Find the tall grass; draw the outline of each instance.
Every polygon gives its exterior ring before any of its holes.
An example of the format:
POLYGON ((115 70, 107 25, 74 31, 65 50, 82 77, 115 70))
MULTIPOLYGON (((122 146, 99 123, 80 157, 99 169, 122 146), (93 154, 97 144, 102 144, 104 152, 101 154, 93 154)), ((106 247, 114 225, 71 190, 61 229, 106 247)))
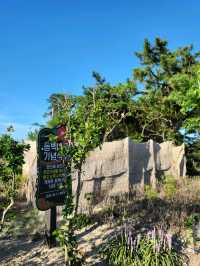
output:
POLYGON ((109 265, 116 266, 170 266, 175 265, 179 266, 183 265, 184 261, 183 255, 177 252, 173 246, 172 239, 172 235, 168 233, 161 229, 154 228, 146 233, 140 234, 135 234, 133 230, 125 225, 121 233, 110 239, 107 243, 101 250, 101 255, 108 261, 109 265))

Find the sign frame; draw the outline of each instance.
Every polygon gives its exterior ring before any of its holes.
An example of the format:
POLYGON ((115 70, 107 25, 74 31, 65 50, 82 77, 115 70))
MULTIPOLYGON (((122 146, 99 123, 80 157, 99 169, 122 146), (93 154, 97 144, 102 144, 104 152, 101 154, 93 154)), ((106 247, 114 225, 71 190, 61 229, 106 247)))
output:
POLYGON ((36 201, 36 205, 39 210, 44 211, 60 205, 64 204, 66 196, 66 186, 67 176, 65 163, 66 163, 67 158, 63 158, 59 153, 59 147, 62 145, 68 145, 64 138, 66 131, 66 126, 58 126, 53 128, 44 128, 40 130, 38 134, 37 149, 37 172, 36 195, 35 193, 36 201), (57 137, 57 141, 54 142, 50 141, 50 136, 53 136, 57 137))

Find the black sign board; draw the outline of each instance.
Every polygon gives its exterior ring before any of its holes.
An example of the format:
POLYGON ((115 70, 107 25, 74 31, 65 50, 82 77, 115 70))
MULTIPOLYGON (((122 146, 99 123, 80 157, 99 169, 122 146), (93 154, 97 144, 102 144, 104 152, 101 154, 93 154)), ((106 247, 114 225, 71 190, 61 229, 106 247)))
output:
MULTIPOLYGON (((47 128, 41 129, 38 135, 37 151, 38 155, 37 165, 38 177, 36 196, 36 205, 38 209, 44 211, 50 208, 52 208, 58 205, 63 205, 66 195, 66 177, 67 179, 66 172, 64 162, 66 159, 66 157, 64 161, 59 152, 61 145, 63 145, 63 136, 65 135, 66 129, 64 126, 62 126, 55 128, 51 129, 47 128), (53 142, 49 140, 51 135, 57 136, 57 140, 53 142)), ((66 142, 64 145, 68 145, 66 142)))

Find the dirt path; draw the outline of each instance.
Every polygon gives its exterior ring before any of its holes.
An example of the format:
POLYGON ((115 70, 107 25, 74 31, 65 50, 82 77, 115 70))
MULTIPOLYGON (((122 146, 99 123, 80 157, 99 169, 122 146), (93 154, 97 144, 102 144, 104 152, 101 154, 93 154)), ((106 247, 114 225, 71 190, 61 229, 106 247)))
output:
MULTIPOLYGON (((64 259, 62 250, 58 247, 50 249, 44 244, 44 240, 32 241, 26 237, 18 239, 0 239, 0 265, 5 266, 13 266, 17 265, 24 266, 47 266, 45 265, 54 266, 59 266, 64 265, 64 259)), ((100 258, 97 255, 97 251, 103 242, 102 235, 103 234, 105 239, 107 234, 109 234, 109 230, 105 225, 98 228, 92 227, 87 230, 80 232, 79 245, 82 252, 86 254, 86 265, 91 266, 106 266, 106 263, 102 262, 100 258)), ((195 254, 189 253, 190 262, 189 266, 200 266, 200 254, 195 254)))
POLYGON ((61 249, 59 248, 48 249, 43 240, 33 241, 29 239, 24 237, 25 238, 15 239, 6 239, 0 240, 0 265, 6 265, 4 266, 13 265, 25 265, 29 266, 42 265, 64 265, 64 260, 63 258, 61 249))
MULTIPOLYGON (((38 211, 27 206, 25 202, 18 202, 14 209, 8 215, 3 232, 0 235, 0 265, 37 265, 64 265, 64 258, 62 249, 58 247, 50 249, 47 246, 45 242, 44 231, 45 230, 44 223, 44 216, 39 214, 38 211)), ((98 256, 96 256, 98 249, 103 241, 102 236, 106 237, 110 229, 105 226, 91 225, 78 232, 77 235, 80 250, 85 255, 87 263, 86 265, 103 265, 98 256)))
POLYGON ((42 216, 38 212, 38 211, 27 206, 26 202, 17 202, 12 210, 8 213, 3 231, 0 234, 0 265, 38 265, 63 265, 63 257, 61 248, 50 249, 45 245, 44 240, 44 221, 42 216))
MULTIPOLYGON (((31 240, 30 237, 21 237, 16 239, 12 238, 8 239, 0 239, 0 265, 4 266, 13 265, 27 265, 31 266, 36 265, 64 265, 64 259, 62 250, 58 247, 50 249, 48 248, 43 239, 31 240)), ((98 251, 102 244, 105 240, 112 230, 105 225, 101 226, 93 225, 81 231, 77 234, 79 245, 79 249, 83 255, 85 253, 86 261, 86 265, 90 266, 94 265, 103 266, 107 265, 103 262, 102 262, 98 255, 98 251)))
MULTIPOLYGON (((49 249, 45 243, 44 239, 44 222, 36 210, 31 209, 21 202, 9 215, 4 231, 0 235, 0 265, 5 266, 13 266, 18 265, 25 266, 29 266, 64 265, 64 258, 62 249, 58 247, 49 249)), ((102 245, 113 232, 116 232, 119 228, 107 224, 101 225, 93 224, 81 230, 77 234, 77 236, 80 252, 85 255, 86 261, 86 265, 91 266, 104 266, 107 264, 102 261, 98 255, 98 252, 102 245)), ((191 252, 187 254, 190 259, 190 262, 189 266, 200 266, 200 254, 194 254, 191 252)))

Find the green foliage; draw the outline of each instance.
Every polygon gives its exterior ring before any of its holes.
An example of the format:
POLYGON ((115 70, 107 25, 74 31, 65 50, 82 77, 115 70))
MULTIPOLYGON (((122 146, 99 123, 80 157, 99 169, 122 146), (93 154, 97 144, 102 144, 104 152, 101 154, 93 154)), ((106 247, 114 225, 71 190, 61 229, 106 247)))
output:
POLYGON ((184 224, 186 228, 191 229, 192 229, 193 225, 197 222, 200 222, 200 214, 198 213, 194 213, 192 214, 186 218, 185 222, 184 224))
POLYGON ((33 131, 28 132, 27 136, 28 140, 35 141, 37 140, 37 135, 38 137, 39 130, 36 129, 33 131))
POLYGON ((109 263, 109 265, 131 266, 142 266, 169 265, 183 265, 183 257, 179 254, 175 250, 172 245, 172 239, 171 235, 166 233, 162 230, 153 229, 145 234, 134 234, 133 229, 125 228, 122 233, 114 237, 110 240, 106 244, 101 250, 101 254, 109 263))
POLYGON ((197 139, 191 143, 188 143, 186 147, 187 151, 187 171, 188 175, 200 175, 200 140, 199 138, 197 139))
MULTIPOLYGON (((65 94, 61 93, 55 93, 51 95, 48 100, 49 104, 49 106, 48 110, 50 110, 43 116, 49 116, 53 118, 56 118, 57 114, 58 113, 59 113, 66 101, 67 96, 65 94)), ((54 126, 52 125, 48 124, 50 125, 48 126, 54 126)))
POLYGON ((141 66, 133 70, 133 80, 132 80, 112 86, 108 83, 98 73, 94 72, 93 75, 96 81, 96 85, 91 87, 85 88, 82 96, 71 96, 59 93, 51 95, 49 99, 49 115, 51 119, 48 123, 49 126, 54 126, 60 124, 66 124, 70 130, 67 137, 74 141, 73 157, 75 161, 80 162, 90 150, 100 145, 103 141, 117 139, 129 136, 135 141, 139 142, 151 139, 160 142, 171 140, 178 144, 184 141, 188 142, 188 138, 192 137, 191 133, 198 133, 199 129, 200 106, 199 71, 199 52, 193 53, 193 46, 188 46, 177 49, 173 51, 169 49, 167 41, 157 37, 152 45, 147 38, 144 42, 144 47, 142 51, 135 54, 140 60, 141 66))
MULTIPOLYGON (((56 118, 60 124, 66 124, 69 130, 66 138, 71 139, 74 144, 73 147, 73 152, 77 154, 72 157, 79 162, 81 157, 85 157, 85 154, 92 149, 100 145, 104 141, 114 138, 112 134, 118 134, 125 118, 131 115, 131 112, 134 108, 132 98, 135 93, 134 83, 128 80, 125 84, 119 84, 113 87, 98 76, 96 86, 87 88, 84 88, 84 95, 79 97, 70 96, 66 96, 66 100, 62 104, 56 114, 56 118)), ((118 137, 126 136, 128 133, 124 133, 118 137)), ((94 73, 94 77, 97 77, 97 73, 94 73)))
POLYGON ((143 88, 141 95, 136 102, 136 110, 134 118, 136 126, 136 132, 132 135, 141 141, 146 141, 151 138, 158 142, 162 142, 167 140, 171 140, 178 144, 183 142, 190 143, 187 151, 188 161, 188 173, 193 175, 198 174, 199 170, 198 162, 200 157, 196 154, 198 150, 196 143, 199 139, 200 125, 200 71, 199 60, 200 52, 193 53, 193 46, 187 46, 171 51, 168 47, 167 41, 156 38, 154 44, 151 44, 147 38, 144 42, 144 50, 135 54, 139 59, 142 66, 138 68, 134 69, 134 80, 140 84, 143 88), (189 152, 193 149, 195 151, 189 152))
POLYGON ((170 95, 170 99, 175 103, 180 106, 180 112, 184 115, 185 119, 182 126, 187 131, 185 132, 191 133, 200 132, 200 69, 199 65, 194 66, 196 67, 191 68, 192 76, 192 77, 186 73, 179 73, 173 76, 169 81, 173 89, 173 90, 170 95))
POLYGON ((0 181, 3 186, 4 186, 4 190, 8 197, 12 196, 12 194, 16 192, 15 189, 15 181, 17 180, 13 180, 13 177, 22 173, 22 166, 24 162, 24 151, 29 149, 29 145, 27 145, 23 143, 19 143, 14 140, 10 134, 9 132, 8 134, 2 135, 0 137, 0 181))
POLYGON ((52 95, 50 98, 50 106, 52 118, 49 122, 49 125, 61 124, 66 126, 67 131, 65 139, 73 145, 63 146, 60 152, 70 158, 69 166, 73 165, 73 168, 78 172, 78 182, 75 203, 75 207, 73 204, 73 199, 71 185, 71 174, 68 178, 68 183, 66 187, 68 190, 64 213, 63 214, 66 221, 65 225, 57 231, 57 238, 65 250, 66 263, 70 264, 77 263, 78 253, 76 239, 74 235, 76 216, 78 210, 81 182, 80 178, 82 169, 82 165, 88 153, 88 152, 101 145, 104 141, 112 139, 114 134, 118 137, 125 136, 127 133, 122 130, 124 128, 123 123, 126 117, 130 116, 133 109, 132 98, 135 93, 135 84, 129 80, 124 84, 119 84, 116 86, 112 86, 99 76, 101 75, 94 72, 93 75, 96 80, 96 84, 94 87, 84 88, 84 92, 83 96, 78 97, 66 95, 52 95), (117 134, 121 129, 124 133, 117 134))
POLYGON ((174 177, 172 176, 166 176, 165 178, 164 176, 163 185, 163 189, 165 193, 165 196, 168 198, 172 198, 175 194, 177 190, 177 183, 174 177))
MULTIPOLYGON (((156 38, 153 45, 146 39, 144 43, 144 50, 135 54, 140 60, 142 67, 134 69, 134 77, 135 81, 143 85, 142 95, 137 102, 137 111, 135 117, 138 129, 144 141, 150 138, 160 142, 167 140, 173 140, 178 143, 183 141, 183 136, 182 131, 183 128, 189 132, 193 132, 198 129, 199 123, 199 77, 198 58, 200 54, 199 52, 195 53, 192 52, 193 46, 188 46, 172 51, 169 50, 167 41, 156 38)), ((184 131, 185 135, 188 132, 184 131)))
MULTIPOLYGON (((73 96, 59 93, 51 95, 49 99, 49 112, 46 114, 51 118, 47 125, 50 127, 60 125, 65 125, 67 129, 65 140, 74 145, 63 146, 60 152, 70 158, 70 163, 77 172, 77 188, 75 202, 74 206, 71 188, 69 192, 64 215, 68 225, 63 230, 59 237, 65 248, 69 254, 76 250, 74 234, 73 217, 77 214, 80 194, 82 165, 90 151, 102 145, 106 141, 110 141, 128 136, 137 141, 146 141, 150 139, 160 142, 171 140, 177 143, 181 143, 189 138, 191 133, 195 134, 199 132, 199 67, 198 58, 200 53, 193 53, 192 46, 185 47, 172 51, 168 47, 167 41, 156 38, 153 45, 145 39, 143 51, 136 53, 141 63, 141 67, 135 69, 133 75, 133 79, 116 85, 111 85, 95 71, 93 74, 96 82, 95 86, 84 88, 82 96, 73 96), (69 205, 70 213, 67 209, 69 205)), ((164 183, 164 189, 167 197, 173 197, 176 189, 176 183, 173 179, 167 178, 164 183)), ((149 198, 154 198, 157 196, 156 192, 147 190, 145 195, 149 198)))
POLYGON ((42 236, 44 229, 44 218, 40 213, 39 214, 37 209, 30 208, 26 206, 22 207, 23 208, 17 206, 16 208, 10 209, 6 216, 6 220, 5 225, 3 228, 2 232, 0 232, 0 237, 8 237, 8 235, 13 237, 14 238, 26 235, 33 236, 36 234, 41 234, 42 236))
POLYGON ((89 225, 91 225, 92 221, 91 217, 85 214, 78 214, 76 215, 75 215, 73 219, 73 223, 75 230, 79 230, 89 225))
POLYGON ((170 51, 168 47, 168 42, 157 37, 153 46, 146 38, 144 42, 144 47, 142 52, 137 52, 136 55, 139 59, 143 68, 136 68, 134 71, 134 76, 135 80, 140 82, 144 84, 146 90, 160 90, 163 96, 167 96, 171 92, 172 88, 168 82, 171 77, 175 75, 180 73, 191 74, 191 68, 198 63, 198 59, 200 52, 192 53, 193 46, 188 46, 180 48, 174 51, 170 51))
POLYGON ((83 264, 84 259, 82 255, 77 249, 77 242, 75 237, 74 234, 73 228, 71 228, 72 224, 68 218, 68 222, 67 222, 54 232, 54 234, 59 242, 61 247, 63 248, 65 256, 65 261, 66 265, 74 266, 78 266, 83 264))
POLYGON ((33 123, 33 126, 36 128, 34 129, 33 130, 28 132, 27 137, 28 140, 35 141, 37 140, 38 134, 41 129, 45 127, 45 125, 37 123, 33 123))
MULTIPOLYGON (((24 164, 24 154, 23 156, 24 151, 28 149, 29 147, 30 146, 23 143, 19 143, 14 140, 11 136, 10 134, 0 135, 0 148, 1 168, 2 171, 11 171, 16 174, 17 174, 21 173, 23 162, 24 164)), ((3 175, 3 172, 1 172, 1 178, 6 178, 6 175, 3 175)))
POLYGON ((149 185, 145 185, 144 190, 144 196, 148 199, 153 199, 158 198, 159 194, 156 190, 157 189, 151 188, 153 187, 149 185))
MULTIPOLYGON (((65 256, 65 261, 66 265, 75 266, 82 265, 83 259, 77 248, 77 243, 74 231, 76 228, 76 226, 73 213, 74 209, 72 190, 72 183, 71 174, 67 174, 67 182, 66 186, 67 194, 65 201, 65 206, 63 210, 64 222, 64 224, 58 229, 54 232, 54 234, 60 245, 63 248, 65 256)), ((69 168, 67 168, 66 174, 70 172, 69 168)))
POLYGON ((82 164, 87 156, 88 152, 101 145, 104 141, 127 136, 128 133, 124 129, 123 123, 127 117, 131 116, 134 106, 132 98, 135 94, 135 84, 129 80, 124 84, 119 84, 115 86, 112 86, 103 79, 96 73, 92 73, 96 80, 96 84, 94 87, 84 88, 84 92, 82 96, 77 97, 64 95, 61 102, 59 97, 57 104, 55 105, 60 107, 56 109, 56 114, 50 122, 58 121, 58 123, 66 125, 67 131, 65 138, 74 144, 67 146, 63 152, 70 158, 74 168, 78 170, 78 175, 80 175, 82 164))
POLYGON ((17 186, 20 182, 20 178, 17 176, 21 174, 22 170, 22 166, 24 162, 24 151, 28 150, 30 146, 23 143, 16 142, 12 137, 11 134, 13 131, 13 127, 9 127, 7 130, 7 134, 1 135, 0 136, 0 185, 1 193, 4 198, 4 199, 8 204, 4 207, 4 211, 2 216, 1 223, 3 225, 6 212, 8 211, 10 207, 14 204, 14 200, 17 194, 17 190, 18 186, 17 186))
POLYGON ((199 234, 197 233, 199 229, 195 230, 196 225, 198 229, 198 225, 200 221, 200 214, 198 213, 192 213, 190 216, 186 217, 185 222, 184 220, 185 233, 185 237, 186 245, 194 245, 194 249, 196 244, 196 243, 200 241, 199 234))

